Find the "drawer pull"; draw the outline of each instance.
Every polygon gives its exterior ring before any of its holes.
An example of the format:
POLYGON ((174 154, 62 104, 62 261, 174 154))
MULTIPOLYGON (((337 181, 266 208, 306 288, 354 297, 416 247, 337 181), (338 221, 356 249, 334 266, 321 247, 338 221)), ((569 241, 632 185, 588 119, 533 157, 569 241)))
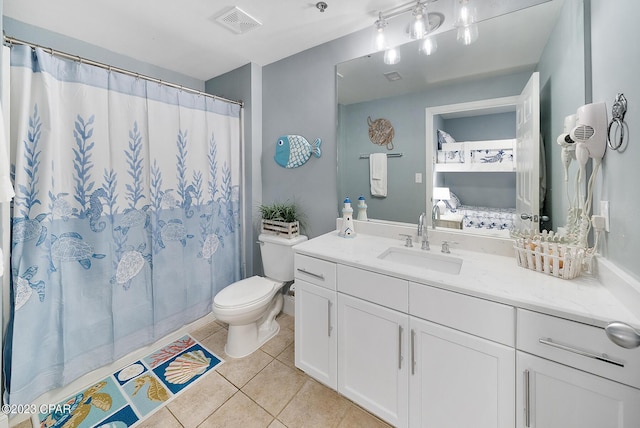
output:
POLYGON ((524 400, 524 411, 525 427, 530 428, 530 374, 529 370, 524 370, 523 375, 524 400))
POLYGON ((329 300, 327 300, 327 327, 328 337, 331 337, 332 326, 331 325, 331 301, 329 300))
POLYGON ((324 281, 324 275, 320 274, 313 273, 301 268, 297 268, 297 271, 311 276, 313 277, 321 280, 324 281))
POLYGON ((398 325, 398 369, 401 370, 402 368, 402 358, 403 360, 402 351, 402 339, 403 327, 400 325, 398 325))
POLYGON ((415 357, 415 330, 411 329, 411 374, 414 375, 415 373, 416 360, 415 357))
POLYGON ((597 354, 579 349, 569 346, 554 342, 549 338, 540 338, 539 341, 542 344, 566 351, 607 363, 621 367, 624 367, 624 363, 610 358, 605 354, 597 354))
POLYGON ((627 324, 620 322, 611 322, 606 326, 605 331, 608 338, 616 344, 624 348, 629 349, 640 347, 640 334, 632 327, 627 324))

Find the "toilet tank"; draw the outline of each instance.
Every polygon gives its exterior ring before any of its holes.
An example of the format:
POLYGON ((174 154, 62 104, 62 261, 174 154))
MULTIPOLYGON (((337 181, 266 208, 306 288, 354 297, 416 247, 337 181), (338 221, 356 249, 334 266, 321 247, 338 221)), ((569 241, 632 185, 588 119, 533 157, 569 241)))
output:
POLYGON ((262 262, 265 276, 271 279, 284 282, 294 280, 294 255, 292 246, 307 240, 306 236, 301 235, 294 238, 288 239, 278 236, 263 233, 259 235, 258 239, 260 243, 262 262))

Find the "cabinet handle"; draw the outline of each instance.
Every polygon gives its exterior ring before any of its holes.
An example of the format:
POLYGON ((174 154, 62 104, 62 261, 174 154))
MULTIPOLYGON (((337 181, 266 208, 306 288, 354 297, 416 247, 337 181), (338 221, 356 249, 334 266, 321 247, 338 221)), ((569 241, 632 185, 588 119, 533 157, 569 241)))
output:
POLYGON ((313 273, 301 268, 297 268, 297 271, 311 276, 321 280, 324 281, 324 275, 320 274, 313 273))
POLYGON ((331 301, 329 300, 327 300, 327 325, 328 337, 331 337, 331 332, 332 328, 331 323, 331 301))
POLYGON ((416 363, 415 358, 415 330, 411 329, 411 374, 414 375, 415 373, 415 367, 416 363))
POLYGON ((621 367, 624 367, 624 363, 610 358, 605 354, 597 354, 579 349, 569 346, 554 342, 553 342, 551 338, 540 338, 539 341, 542 344, 556 348, 562 350, 573 353, 607 363, 621 367))
POLYGON ((606 326, 605 331, 607 336, 611 341, 620 346, 627 349, 632 349, 640 346, 640 333, 635 330, 634 328, 627 324, 620 322, 611 322, 606 326))
POLYGON ((530 427, 530 398, 529 375, 529 370, 524 370, 523 375, 524 397, 524 411, 525 427, 530 427))
POLYGON ((403 329, 401 325, 399 325, 398 328, 398 369, 400 370, 402 367, 402 358, 403 360, 402 353, 402 337, 403 329))

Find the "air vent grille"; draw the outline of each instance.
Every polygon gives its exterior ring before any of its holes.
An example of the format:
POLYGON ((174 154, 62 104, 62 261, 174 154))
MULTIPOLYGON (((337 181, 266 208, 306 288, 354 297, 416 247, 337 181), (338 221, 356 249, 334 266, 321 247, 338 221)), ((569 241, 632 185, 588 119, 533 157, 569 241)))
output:
POLYGON ((397 81, 402 79, 402 77, 397 71, 394 71, 385 73, 384 74, 388 81, 392 82, 397 81))
POLYGON ((216 21, 230 30, 237 34, 242 34, 247 32, 262 25, 259 21, 249 15, 238 7, 234 7, 216 18, 216 21))
POLYGON ((594 134, 595 132, 594 128, 588 125, 582 125, 577 127, 574 131, 575 138, 579 141, 586 141, 590 139, 594 134))

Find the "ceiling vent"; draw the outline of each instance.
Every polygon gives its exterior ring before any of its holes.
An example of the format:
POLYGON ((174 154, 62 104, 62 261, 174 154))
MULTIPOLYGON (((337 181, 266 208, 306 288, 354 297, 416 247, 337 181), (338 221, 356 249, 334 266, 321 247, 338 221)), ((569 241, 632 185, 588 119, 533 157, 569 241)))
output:
POLYGON ((397 81, 402 79, 402 77, 397 71, 394 71, 385 73, 384 74, 388 81, 392 82, 397 81))
POLYGON ((238 7, 234 7, 216 18, 217 22, 229 29, 236 34, 242 34, 247 32, 262 25, 261 23, 249 15, 238 7))

